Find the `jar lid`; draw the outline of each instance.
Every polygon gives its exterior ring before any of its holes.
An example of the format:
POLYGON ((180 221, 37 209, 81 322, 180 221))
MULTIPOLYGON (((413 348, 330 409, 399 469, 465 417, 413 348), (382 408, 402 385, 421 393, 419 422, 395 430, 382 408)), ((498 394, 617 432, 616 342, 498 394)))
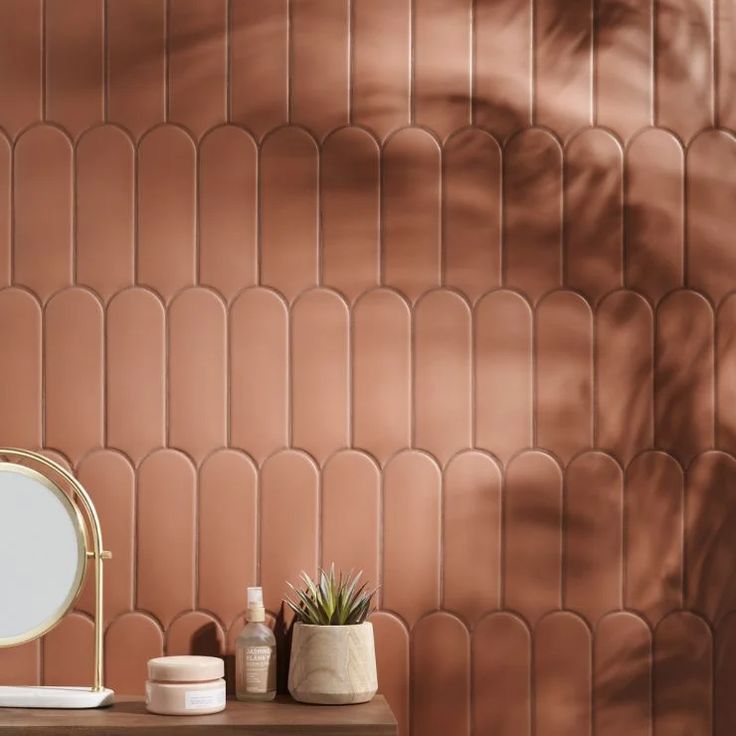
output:
POLYGON ((174 682, 195 682, 212 680, 224 677, 224 661, 218 657, 202 656, 164 656, 148 660, 148 678, 152 680, 174 682))

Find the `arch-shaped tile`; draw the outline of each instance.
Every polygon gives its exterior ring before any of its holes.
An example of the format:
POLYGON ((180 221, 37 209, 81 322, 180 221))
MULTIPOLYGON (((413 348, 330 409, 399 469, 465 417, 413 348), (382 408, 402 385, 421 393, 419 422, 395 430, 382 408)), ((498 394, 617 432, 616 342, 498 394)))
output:
POLYGON ((275 614, 280 610, 283 597, 287 592, 286 581, 298 586, 298 577, 303 570, 314 576, 318 562, 318 544, 317 540, 319 508, 318 471, 312 460, 302 452, 288 449, 269 457, 263 465, 260 474, 260 513, 261 527, 260 550, 260 569, 266 607, 275 614))
POLYGON ((535 643, 534 672, 536 689, 535 706, 535 720, 539 736, 567 736, 573 733, 580 736, 589 736, 592 732, 591 694, 592 688, 591 653, 591 635, 584 622, 572 612, 563 611, 550 614, 537 623, 534 635, 535 643))
POLYGON ((257 272, 256 210, 257 204, 257 150, 252 138, 242 129, 228 125, 214 130, 202 140, 199 150, 199 263, 201 283, 213 287, 229 300, 243 287, 255 283, 257 272))
POLYGON ((676 611, 667 616, 656 628, 654 642, 654 667, 653 700, 654 731, 657 735, 702 734, 712 733, 712 721, 713 683, 712 678, 713 644, 711 631, 706 623, 697 616, 687 611, 676 611))
POLYGON ((143 461, 138 470, 137 551, 136 606, 151 612, 166 627, 180 611, 193 608, 195 584, 195 539, 196 473, 190 459, 175 450, 163 449, 154 452, 143 461))
POLYGON ((506 462, 518 451, 532 444, 533 399, 532 352, 533 334, 531 309, 525 299, 515 292, 500 290, 485 295, 475 306, 473 323, 474 335, 474 398, 475 444, 486 449, 506 462))
POLYGON ((0 226, 0 288, 9 285, 11 281, 12 239, 12 159, 11 147, 5 136, 0 133, 0 222, 3 222, 0 226))
POLYGON ((103 353, 103 310, 96 298, 87 289, 71 288, 58 293, 50 300, 45 311, 45 444, 62 451, 74 462, 86 452, 103 444, 103 353))
POLYGON ((72 283, 72 218, 73 206, 72 183, 72 150, 70 142, 60 130, 48 125, 38 125, 25 132, 15 144, 14 177, 14 281, 33 290, 42 301, 58 290, 72 283), (39 212, 45 215, 39 218, 39 212))
POLYGON ((107 392, 106 396, 107 418, 107 443, 126 452, 137 464, 147 452, 165 445, 166 409, 165 382, 166 351, 165 316, 163 305, 153 293, 145 289, 133 288, 117 294, 110 302, 107 309, 107 339, 106 348, 107 392))
POLYGON ((475 733, 502 736, 530 736, 532 704, 531 697, 531 636, 525 624, 513 614, 504 611, 490 614, 481 620, 473 630, 472 643, 473 724, 475 733))
POLYGON ((562 496, 563 480, 560 468, 551 456, 535 449, 520 454, 510 461, 505 476, 504 513, 503 596, 504 607, 517 611, 532 623, 548 612, 561 606, 562 533, 562 496))
POLYGON ((137 207, 138 219, 137 278, 142 285, 150 286, 168 300, 180 289, 195 282, 195 218, 196 208, 195 199, 196 181, 195 147, 190 137, 182 129, 172 125, 163 125, 148 133, 141 141, 138 148, 138 186, 137 207))
POLYGON ((459 613, 472 625, 487 611, 498 608, 500 600, 501 510, 501 472, 491 456, 475 450, 467 450, 452 458, 444 472, 443 545, 443 607, 459 613))
POLYGON ((618 736, 623 732, 638 736, 650 736, 651 728, 652 637, 649 627, 638 617, 627 612, 614 612, 604 617, 596 627, 594 655, 594 716, 597 736, 618 736))
POLYGON ((345 450, 337 453, 328 460, 322 472, 322 531, 322 566, 328 568, 333 562, 339 571, 363 571, 362 580, 372 589, 379 585, 379 548, 381 476, 376 464, 364 453, 353 450, 345 450))
POLYGON ((445 611, 439 611, 421 619, 412 629, 412 667, 413 679, 412 724, 417 734, 442 733, 468 736, 470 732, 470 643, 468 630, 460 620, 445 611))
POLYGON ((440 594, 440 554, 441 476, 436 463, 427 455, 415 450, 405 450, 394 456, 384 469, 383 580, 383 606, 399 613, 411 625, 423 614, 438 607, 440 594))
POLYGON ((620 468, 610 456, 598 451, 590 451, 578 456, 571 462, 566 471, 565 546, 563 573, 564 586, 563 595, 564 607, 572 609, 581 614, 593 625, 608 611, 620 608, 622 604, 623 476, 620 468))
POLYGON ((351 127, 341 129, 327 138, 322 147, 320 168, 322 275, 325 284, 336 289, 353 301, 363 292, 378 284, 380 273, 380 246, 379 223, 380 195, 379 150, 374 139, 363 128, 351 127))
POLYGON ((105 125, 93 129, 83 134, 76 149, 76 275, 78 283, 88 286, 106 299, 134 282, 134 184, 135 166, 133 145, 125 133, 117 126, 105 125))
POLYGON ((165 651, 167 656, 187 655, 220 657, 224 654, 225 644, 225 635, 220 624, 208 613, 201 611, 188 611, 174 619, 168 627, 166 632, 165 651))
POLYGON ((657 312, 655 355, 655 438, 658 446, 672 453, 684 464, 700 451, 712 447, 714 442, 714 324, 713 311, 704 297, 696 292, 681 290, 670 294, 661 302, 657 312))
POLYGON ((143 695, 145 691, 145 684, 147 677, 147 661, 152 658, 163 656, 163 634, 157 623, 149 616, 144 613, 136 611, 121 615, 108 626, 105 639, 106 653, 106 685, 119 693, 130 695, 143 695))
POLYGON ((223 621, 231 621, 245 606, 245 591, 248 586, 257 584, 257 474, 254 465, 246 455, 232 449, 222 449, 209 456, 201 466, 199 481, 198 575, 198 606, 214 613, 223 621))
POLYGON ((472 341, 470 309, 462 297, 451 291, 442 289, 427 294, 416 306, 414 328, 414 413, 416 446, 429 451, 443 463, 458 451, 471 445, 472 424, 471 393, 471 361, 472 341))
POLYGON ((59 624, 48 633, 42 641, 43 661, 43 674, 42 681, 44 685, 69 686, 88 686, 93 682, 94 662, 94 625, 91 618, 81 613, 71 612, 66 615, 59 624))
POLYGON ((44 7, 44 62, 45 118, 61 124, 74 136, 103 119, 104 93, 104 4, 98 0, 75 0, 73 11, 68 0, 46 0, 44 7))
POLYGON ((536 376, 536 397, 537 445, 552 451, 566 463, 577 452, 592 445, 592 348, 592 316, 590 308, 583 298, 574 292, 558 291, 544 298, 536 311, 536 341, 537 353, 536 376))
POLYGON ((71 473, 73 473, 72 465, 66 456, 62 453, 50 448, 38 448, 37 450, 39 454, 52 461, 71 473))
POLYGON ((520 289, 535 301, 549 290, 561 285, 562 265, 562 154, 560 146, 548 132, 540 129, 527 129, 515 136, 506 144, 503 154, 503 212, 504 234, 503 269, 504 285, 520 289))
POLYGON ((633 291, 621 290, 610 294, 600 303, 596 315, 596 407, 596 445, 613 454, 621 463, 626 463, 638 452, 653 445, 653 416, 654 366, 653 362, 654 320, 652 310, 642 296, 633 291))
POLYGON ((465 293, 470 300, 475 300, 486 291, 500 285, 501 277, 501 202, 500 198, 501 176, 500 150, 495 140, 486 132, 476 129, 467 129, 450 138, 444 146, 443 185, 444 213, 443 229, 444 233, 444 283, 465 293))
POLYGON ((436 142, 428 132, 417 128, 408 128, 399 131, 388 140, 383 151, 383 184, 382 197, 383 233, 383 277, 385 284, 400 289, 410 300, 415 300, 425 291, 440 283, 440 198, 441 176, 440 151, 436 142))
POLYGON ((716 632, 715 643, 714 696, 715 736, 727 736, 736 730, 736 703, 732 696, 732 684, 736 675, 734 664, 736 660, 736 613, 730 613, 722 619, 716 632))
POLYGON ((682 469, 674 458, 660 451, 650 451, 637 456, 628 466, 625 476, 625 544, 624 597, 625 607, 641 612, 653 625, 671 610, 681 608, 683 604, 683 569, 684 479, 682 469))
POLYGON ((288 381, 288 311, 280 297, 269 289, 251 288, 241 293, 230 309, 230 405, 231 441, 233 445, 244 449, 260 463, 269 455, 287 445, 288 381))
POLYGON ((291 310, 291 380, 292 441, 295 446, 305 449, 321 462, 334 451, 349 444, 349 315, 346 305, 336 293, 325 289, 315 289, 301 296, 291 310))
POLYGON ((5 685, 16 685, 23 686, 40 684, 40 642, 36 640, 20 645, 0 649, 0 681, 5 685))
POLYGON ((169 356, 168 360, 169 378, 169 441, 172 446, 182 449, 199 461, 213 449, 227 444, 227 367, 226 362, 227 340, 226 311, 219 297, 207 289, 193 288, 180 293, 172 303, 169 312, 169 356))
POLYGON ((733 180, 732 173, 736 164, 736 138, 733 133, 719 130, 708 130, 697 136, 690 144, 687 154, 687 263, 688 285, 707 294, 717 303, 732 288, 736 279, 736 256, 733 252, 731 234, 736 227, 736 216, 733 205, 736 194, 736 184, 733 180))
POLYGON ((178 0, 169 6, 166 25, 168 69, 168 110, 171 120, 182 124, 199 137, 208 129, 224 121, 227 115, 228 17, 228 0, 178 0))
POLYGON ((409 736, 409 709, 410 687, 409 675, 410 665, 410 653, 409 634, 403 622, 393 614, 383 611, 375 611, 369 618, 373 626, 374 631, 379 690, 386 698, 397 720, 400 736, 409 736))
POLYGON ((262 145, 260 163, 261 280, 263 284, 278 289, 291 301, 303 290, 317 283, 318 271, 318 170, 317 149, 311 137, 300 128, 286 127, 278 130, 266 138, 262 145))
MULTIPOLYGON (((132 466, 124 456, 112 450, 101 449, 86 456, 80 463, 77 470, 78 479, 90 494, 100 519, 104 535, 104 548, 113 552, 112 559, 105 562, 104 595, 104 609, 108 622, 133 608, 134 568, 135 504, 135 474, 132 466)), ((93 563, 87 565, 87 576, 81 596, 76 605, 81 609, 93 615, 95 600, 94 571, 93 563)))
POLYGON ((736 453, 736 339, 736 294, 728 296, 722 303, 716 317, 716 404, 717 408, 716 421, 716 443, 718 447, 732 453, 736 453))
POLYGON ((408 306, 397 293, 386 289, 378 289, 368 293, 357 302, 353 310, 352 379, 352 402, 353 444, 370 452, 383 463, 393 453, 410 444, 411 425, 411 317, 408 306))
POLYGON ((3 336, 3 359, 0 363, 0 415, 3 419, 0 429, 0 443, 7 447, 36 447, 41 445, 42 347, 42 316, 38 303, 27 291, 9 288, 0 290, 0 332, 3 336))
POLYGON ((716 14, 714 27, 715 35, 713 41, 715 56, 716 73, 715 75, 716 119, 719 125, 732 130, 736 129, 736 106, 734 102, 736 98, 736 59, 733 41, 736 33, 736 16, 726 3, 717 2, 716 7, 716 14))
POLYGON ((626 285, 642 293, 655 303, 670 290, 683 285, 684 273, 684 160, 683 151, 678 141, 670 132, 659 129, 647 129, 632 140, 626 151, 625 219, 626 261, 626 285))
POLYGON ((566 219, 565 224, 565 285, 582 292, 593 304, 611 290, 623 285, 623 157, 621 147, 609 131, 593 128, 576 135, 567 145, 565 150, 564 189, 566 219))

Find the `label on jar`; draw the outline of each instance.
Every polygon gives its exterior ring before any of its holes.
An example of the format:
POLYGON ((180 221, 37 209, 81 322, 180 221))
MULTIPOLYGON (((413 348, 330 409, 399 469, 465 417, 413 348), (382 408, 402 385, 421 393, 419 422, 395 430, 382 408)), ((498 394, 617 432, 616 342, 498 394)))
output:
POLYGON ((237 669, 240 681, 240 686, 245 692, 256 693, 266 693, 276 689, 276 682, 275 651, 272 647, 264 646, 247 646, 238 650, 237 669))
POLYGON ((185 691, 185 710, 195 710, 225 707, 226 695, 224 684, 223 686, 216 689, 185 691))

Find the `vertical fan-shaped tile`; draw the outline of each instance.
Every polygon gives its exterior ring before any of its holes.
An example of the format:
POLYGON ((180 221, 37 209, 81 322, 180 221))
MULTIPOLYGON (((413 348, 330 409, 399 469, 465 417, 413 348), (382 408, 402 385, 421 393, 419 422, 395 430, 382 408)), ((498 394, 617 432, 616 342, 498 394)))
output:
POLYGON ((552 457, 535 449, 521 454, 512 459, 507 468, 505 482, 504 511, 503 598, 505 607, 517 612, 533 624, 542 615, 559 607, 561 603, 562 535, 562 472, 552 457))
POLYGON ((202 140, 199 153, 199 235, 200 281, 216 289, 229 300, 243 287, 255 283, 257 272, 256 214, 257 202, 257 150, 251 137, 242 130, 233 126, 216 128, 202 140))
POLYGON ((103 444, 103 310, 96 298, 88 290, 72 288, 58 293, 49 302, 45 311, 45 441, 48 446, 61 450, 74 462, 89 450, 103 444))
POLYGON ((490 456, 474 450, 467 450, 454 457, 446 467, 444 478, 443 607, 459 613, 472 625, 487 611, 498 608, 500 599, 501 475, 499 468, 490 456))
POLYGON ((398 294, 385 288, 369 292, 356 303, 353 312, 353 363, 352 367, 353 391, 353 442, 355 446, 366 449, 384 463, 393 452, 410 444, 410 401, 411 339, 410 312, 408 306, 398 294))
POLYGON ((224 655, 225 643, 225 636, 221 626, 209 613, 198 611, 187 611, 172 621, 166 632, 165 652, 167 656, 188 655, 217 657, 224 655))
POLYGON ((409 736, 409 671, 410 667, 409 654, 409 634, 404 624, 399 618, 388 612, 378 611, 369 616, 374 629, 379 690, 386 698, 398 722, 399 736, 409 736))
POLYGON ((107 2, 107 109, 109 121, 121 124, 135 136, 139 137, 156 123, 165 119, 166 100, 165 95, 166 73, 165 50, 166 46, 165 33, 166 0, 113 0, 107 2))
POLYGON ((648 626, 639 618, 627 612, 615 612, 604 617, 596 628, 594 657, 595 667, 594 705, 597 736, 618 736, 623 733, 639 736, 651 736, 651 724, 652 637, 648 626))
POLYGON ((291 349, 292 384, 291 388, 293 444, 308 451, 321 462, 334 451, 348 444, 349 340, 349 316, 347 306, 335 292, 323 289, 315 289, 301 296, 292 308, 291 349))
POLYGON ((169 310, 169 438, 170 444, 185 451, 199 462, 210 451, 226 444, 227 422, 226 310, 219 297, 210 290, 195 288, 186 290, 177 296, 169 310))
POLYGON ((656 119, 657 125, 672 130, 682 139, 687 140, 699 130, 711 124, 712 94, 712 3, 708 0, 671 0, 666 3, 660 2, 655 5, 655 29, 654 46, 656 50, 654 83, 656 119))
POLYGON ((565 193, 566 285, 578 290, 594 303, 608 292, 622 285, 623 273, 623 207, 622 194, 623 163, 621 146, 609 132, 599 129, 588 129, 570 141, 565 152, 565 193))
POLYGON ((363 453, 352 450, 344 450, 332 456, 325 465, 322 475, 322 567, 329 567, 333 562, 338 570, 357 572, 363 570, 362 580, 372 589, 379 585, 379 546, 381 477, 375 462, 363 453))
POLYGON ((716 635, 715 666, 714 670, 715 730, 715 736, 728 736, 733 733, 736 728, 736 701, 733 697, 733 683, 736 679, 736 671, 733 666, 736 661, 736 613, 731 613, 723 618, 718 627, 716 635))
POLYGON ((387 285, 395 287, 414 300, 425 291, 440 284, 440 193, 441 173, 439 148, 435 140, 424 130, 412 128, 401 130, 390 138, 383 151, 383 277, 387 285))
POLYGON ((626 154, 627 176, 625 198, 627 255, 626 260, 626 284, 656 302, 669 291, 683 284, 684 246, 684 212, 683 208, 684 160, 682 148, 674 136, 666 130, 647 129, 632 140, 626 154))
POLYGON ((633 291, 616 291, 604 299, 597 310, 596 321, 596 383, 597 445, 613 454, 621 463, 626 463, 638 452, 653 445, 653 313, 645 299, 633 291))
POLYGON ((658 451, 650 451, 637 456, 627 468, 625 479, 625 560, 624 577, 625 581, 624 600, 625 607, 641 612, 654 625, 668 612, 682 607, 683 595, 683 562, 684 482, 682 469, 673 457, 658 451))
POLYGON ((411 625, 424 613, 439 606, 440 557, 441 475, 436 463, 427 455, 415 450, 405 450, 394 456, 384 470, 384 519, 383 606, 401 614, 411 625))
POLYGON ((193 284, 195 277, 195 148, 189 136, 178 127, 166 125, 155 129, 143 138, 138 149, 138 248, 137 277, 141 284, 153 287, 168 301, 180 288, 193 284))
MULTIPOLYGON (((112 450, 103 449, 87 455, 78 466, 77 477, 91 496, 99 517, 103 533, 104 549, 113 551, 113 558, 104 563, 104 610, 108 622, 133 608, 135 508, 135 474, 132 466, 124 456, 112 450)), ((94 568, 91 562, 87 570, 87 576, 81 596, 77 603, 77 607, 93 614, 95 601, 94 568)))
POLYGON ((379 218, 380 196, 379 151, 375 140, 361 128, 343 128, 328 137, 323 146, 321 157, 321 178, 322 276, 325 284, 338 290, 352 301, 367 289, 377 285, 380 273, 380 257, 379 218))
POLYGON ((266 608, 274 613, 278 612, 287 591, 286 582, 297 584, 299 574, 304 571, 311 575, 315 574, 318 561, 318 525, 319 507, 318 470, 312 460, 303 453, 293 450, 285 450, 270 457, 263 465, 260 476, 260 507, 261 539, 260 543, 261 579, 264 590, 266 608))
POLYGON ((410 69, 411 49, 411 0, 353 0, 352 5, 352 59, 351 78, 352 96, 351 103, 353 122, 369 127, 380 137, 385 137, 389 132, 409 123, 411 75, 410 69))
POLYGON ((534 300, 561 284, 562 268, 562 154, 560 146, 548 132, 540 129, 529 129, 520 133, 508 142, 504 149, 503 182, 504 233, 503 274, 505 285, 519 289, 534 300))
POLYGON ((532 27, 532 3, 519 4, 516 0, 476 0, 474 12, 475 53, 474 66, 473 117, 475 123, 488 129, 498 138, 503 140, 517 130, 531 124, 531 108, 532 76, 530 46, 532 27))
POLYGON ((38 640, 19 645, 0 649, 0 681, 5 685, 13 685, 24 686, 40 684, 40 642, 38 640))
POLYGON ((523 297, 511 291, 499 290, 484 296, 475 307, 474 322, 474 383, 475 405, 475 440, 477 445, 488 450, 506 463, 515 452, 532 445, 532 315, 530 307, 523 297))
POLYGON ((180 611, 191 609, 194 603, 195 575, 195 515, 196 473, 190 460, 176 450, 164 449, 152 453, 141 464, 138 470, 137 606, 156 616, 166 627, 180 611))
POLYGON ((713 372, 714 330, 712 309, 704 297, 695 292, 683 290, 668 295, 658 307, 655 353, 655 435, 658 446, 673 453, 681 462, 686 463, 698 452, 712 446, 714 439, 714 377, 713 372))
POLYGON ((245 454, 229 449, 222 449, 209 456, 202 465, 199 478, 198 581, 198 606, 216 614, 221 620, 229 622, 245 607, 245 588, 256 583, 257 543, 257 479, 255 466, 245 454))
POLYGON ((231 0, 229 21, 230 47, 230 112, 232 121, 243 124, 259 138, 269 130, 286 121, 288 105, 288 0, 278 0, 270 2, 254 2, 250 0, 231 0))
POLYGON ((103 119, 103 77, 104 3, 100 0, 46 0, 44 21, 46 118, 60 124, 74 136, 103 119))
POLYGON ((232 306, 230 313, 230 403, 231 441, 233 445, 243 448, 260 463, 273 452, 284 447, 287 442, 288 378, 287 352, 288 348, 288 315, 286 306, 278 295, 268 289, 252 288, 241 293, 232 306))
POLYGON ((0 263, 0 287, 9 285, 11 281, 12 241, 12 155, 10 143, 0 131, 0 224, 0 263))
POLYGON ((43 0, 1 0, 0 5, 0 97, 0 125, 12 137, 20 130, 41 117, 42 104, 43 55, 42 51, 43 15, 43 0))
POLYGON ((309 135, 299 128, 282 128, 267 137, 262 146, 260 163, 261 231, 261 278, 264 285, 273 286, 291 300, 301 291, 317 283, 318 255, 318 172, 317 149, 309 135))
POLYGON ((66 615, 58 625, 47 634, 42 643, 43 651, 43 684, 61 686, 90 686, 93 680, 94 664, 94 626, 92 620, 84 614, 73 612, 66 615))
POLYGON ((651 5, 633 0, 601 0, 595 8, 596 122, 612 130, 625 139, 651 121, 652 98, 651 79, 652 49, 651 39, 653 20, 651 5))
POLYGON ((724 300, 718 311, 716 329, 716 361, 717 393, 716 404, 718 408, 717 415, 716 438, 718 447, 736 454, 736 295, 731 295, 724 300))
POLYGON ((71 284, 72 276, 72 151, 70 142, 59 129, 41 124, 25 132, 18 140, 15 147, 14 177, 14 279, 16 283, 29 287, 43 300, 59 289, 71 284))
POLYGON ((164 445, 166 421, 165 374, 165 315, 163 306, 157 296, 145 289, 133 288, 121 292, 112 299, 107 310, 107 440, 109 445, 125 452, 137 463, 151 450, 164 445))
POLYGON ((468 631, 462 621, 441 610, 418 621, 412 632, 412 668, 413 678, 412 723, 416 733, 427 734, 434 733, 461 736, 470 734, 470 644, 468 631))
POLYGON ((573 613, 565 611, 551 614, 540 621, 535 630, 535 655, 534 664, 536 691, 535 716, 538 736, 590 736, 592 725, 591 702, 592 679, 591 664, 591 635, 584 622, 573 613))
POLYGON ((60 466, 65 470, 71 473, 73 472, 72 465, 64 454, 55 450, 48 448, 38 448, 39 454, 60 466))
POLYGON ((703 620, 687 611, 678 611, 669 615, 660 623, 655 632, 654 653, 654 680, 653 701, 654 731, 657 736, 684 736, 688 734, 710 734, 712 730, 712 678, 713 644, 711 631, 703 620))
POLYGON ((541 302, 537 311, 537 346, 536 385, 537 441, 541 447, 551 450, 566 462, 577 452, 591 445, 592 423, 592 313, 586 301, 576 293, 561 291, 550 295, 541 302))
POLYGON ((557 0, 537 0, 535 7, 535 79, 536 123, 549 127, 563 138, 582 126, 590 124, 592 109, 592 0, 574 0, 562 3, 557 0))
POLYGON ((416 122, 436 132, 443 139, 453 131, 470 123, 471 63, 471 36, 469 32, 472 1, 462 0, 448 3, 443 0, 415 0, 413 7, 413 100, 416 122))
POLYGON ((426 295, 416 306, 414 332, 415 349, 414 390, 415 439, 418 446, 429 451, 444 464, 454 453, 471 445, 471 315, 469 307, 462 298, 452 291, 439 290, 426 295))
POLYGON ((564 605, 585 617, 592 626, 605 612, 621 608, 623 513, 623 477, 620 468, 609 455, 592 450, 577 457, 567 466, 566 479, 564 581, 564 605))
POLYGON ((12 288, 0 290, 0 333, 3 337, 3 358, 0 362, 0 414, 3 418, 0 428, 0 445, 8 447, 36 447, 41 445, 42 320, 40 307, 35 299, 27 291, 12 288))
POLYGON ((106 685, 119 693, 129 695, 143 695, 145 691, 145 682, 147 678, 147 660, 163 655, 163 634, 157 623, 150 616, 138 611, 125 614, 112 621, 107 630, 105 639, 106 655, 106 685))
POLYGON ((444 146, 444 181, 443 186, 444 208, 444 273, 445 283, 463 292, 473 301, 486 291, 501 284, 500 207, 501 166, 499 145, 486 132, 475 129, 467 129, 450 138, 444 146))
POLYGON ((718 124, 731 129, 736 129, 736 48, 734 41, 736 37, 736 14, 732 3, 727 0, 718 0, 715 4, 715 35, 714 42, 716 54, 715 60, 716 68, 715 79, 716 113, 718 124))
POLYGON ((688 242, 687 261, 688 285, 704 292, 717 302, 734 287, 736 279, 736 256, 733 251, 732 234, 736 228, 736 216, 733 205, 736 195, 736 183, 732 175, 736 165, 736 139, 733 134, 725 131, 709 130, 698 136, 689 146, 687 157, 687 204, 688 242))
POLYGON ((106 299, 134 282, 134 151, 130 139, 119 128, 107 125, 92 129, 83 135, 78 144, 76 155, 77 189, 76 212, 76 274, 78 283, 88 286, 106 299))

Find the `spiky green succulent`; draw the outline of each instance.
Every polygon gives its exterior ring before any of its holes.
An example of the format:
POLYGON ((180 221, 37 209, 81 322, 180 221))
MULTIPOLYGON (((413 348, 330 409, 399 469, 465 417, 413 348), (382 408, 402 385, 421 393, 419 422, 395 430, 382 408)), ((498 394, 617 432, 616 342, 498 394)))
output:
POLYGON ((305 586, 303 590, 298 589, 290 583, 287 583, 296 598, 287 597, 285 601, 295 614, 296 621, 311 625, 354 625, 363 623, 371 611, 371 605, 375 590, 369 591, 366 583, 358 584, 363 572, 336 575, 333 563, 328 570, 320 569, 316 579, 312 579, 306 572, 302 572, 300 577, 305 586))

